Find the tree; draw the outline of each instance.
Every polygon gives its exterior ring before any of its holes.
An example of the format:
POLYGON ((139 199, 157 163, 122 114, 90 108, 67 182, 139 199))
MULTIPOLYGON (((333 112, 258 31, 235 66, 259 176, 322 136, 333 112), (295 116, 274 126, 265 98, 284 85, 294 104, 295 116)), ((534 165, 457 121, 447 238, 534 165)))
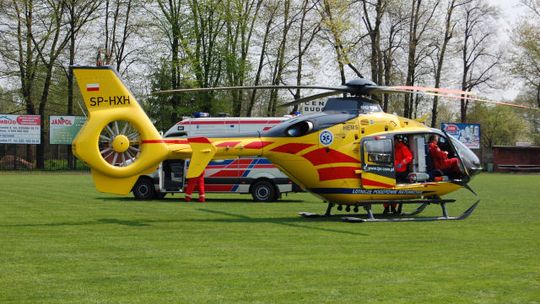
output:
MULTIPOLYGON (((180 87, 181 80, 183 76, 181 71, 182 67, 180 60, 180 46, 181 34, 184 24, 182 0, 174 1, 169 1, 159 0, 157 3, 160 11, 164 18, 160 18, 156 15, 157 24, 167 38, 170 54, 170 64, 161 63, 161 68, 153 75, 159 75, 159 79, 154 79, 152 84, 153 90, 157 88, 161 90, 168 89, 175 89, 180 87), (163 78, 162 71, 169 71, 171 76, 167 78, 171 83, 168 85, 161 81, 163 78)), ((179 119, 178 110, 182 98, 177 94, 173 94, 169 100, 171 105, 170 112, 170 122, 173 123, 179 119)), ((163 101, 163 99, 158 100, 163 101)))
MULTIPOLYGON (((78 35, 82 27, 95 18, 96 18, 95 13, 99 7, 100 3, 92 0, 66 0, 66 11, 69 35, 68 58, 69 66, 72 66, 75 62, 76 48, 76 44, 78 41, 78 35)), ((74 77, 71 69, 67 69, 63 68, 67 78, 68 93, 67 91, 67 115, 74 115, 73 106, 73 101, 74 77)), ((75 164, 71 148, 67 150, 68 166, 70 168, 74 168, 75 164)))
MULTIPOLYGON (((56 80, 52 78, 56 74, 57 62, 59 57, 63 52, 69 41, 69 32, 65 20, 67 5, 65 1, 51 1, 35 2, 31 0, 24 1, 12 1, 10 6, 5 8, 2 18, 8 22, 11 29, 1 35, 4 43, 0 50, 8 68, 13 70, 20 82, 20 92, 25 104, 27 114, 41 115, 41 144, 36 147, 36 168, 44 168, 45 138, 45 113, 48 102, 51 87, 56 80)), ((28 145, 28 155, 30 150, 28 145)))
MULTIPOLYGON (((180 118, 184 116, 188 116, 192 113, 198 110, 197 105, 190 101, 195 99, 196 95, 192 94, 181 94, 182 98, 177 100, 179 101, 178 108, 173 108, 175 105, 170 102, 171 100, 169 95, 153 94, 146 99, 144 104, 144 108, 147 114, 155 120, 155 124, 158 129, 164 131, 171 126, 177 123, 180 118)), ((159 91, 171 89, 171 77, 175 75, 170 71, 175 67, 168 58, 161 58, 160 60, 152 70, 149 78, 151 82, 150 85, 151 91, 159 91)), ((195 87, 195 80, 179 79, 179 86, 183 88, 195 87)))
MULTIPOLYGON (((492 38, 494 34, 493 26, 490 22, 490 17, 496 16, 496 11, 482 0, 476 0, 468 3, 462 7, 462 17, 463 23, 461 28, 463 35, 461 43, 461 59, 462 63, 461 82, 461 90, 465 91, 469 91, 483 84, 489 83, 492 79, 492 74, 493 70, 499 63, 501 55, 496 52, 492 47, 493 43, 492 38)), ((467 109, 470 102, 466 99, 462 99, 460 109, 460 122, 467 122, 467 109)))
POLYGON ((522 2, 529 8, 529 18, 527 18, 518 25, 514 32, 513 39, 513 43, 515 46, 515 50, 512 55, 511 62, 512 71, 514 75, 524 80, 527 88, 534 92, 537 107, 540 107, 540 30, 537 25, 540 21, 540 0, 526 0, 522 2))
MULTIPOLYGON (((321 29, 321 20, 312 14, 315 10, 320 0, 303 0, 300 9, 300 21, 298 25, 298 33, 296 49, 297 49, 296 55, 297 59, 296 72, 296 85, 300 86, 302 84, 302 80, 304 68, 304 61, 307 53, 321 29)), ((296 89, 293 96, 296 101, 301 98, 301 89, 296 89)), ((295 105, 292 111, 296 111, 299 109, 299 105, 295 105)))
POLYGON ((481 124, 481 143, 483 151, 490 151, 494 145, 512 145, 525 135, 527 127, 523 120, 514 110, 509 107, 503 106, 490 106, 480 103, 475 103, 472 107, 469 114, 468 121, 471 123, 477 123, 481 124))
MULTIPOLYGON (((282 16, 283 16, 281 32, 281 37, 279 41, 273 63, 272 76, 272 85, 280 85, 283 80, 283 73, 286 66, 286 62, 285 58, 287 47, 289 32, 294 22, 294 18, 291 11, 291 0, 284 0, 283 12, 282 16)), ((270 92, 270 96, 269 101, 267 107, 267 116, 276 116, 278 91, 273 88, 270 92)))
MULTIPOLYGON (((249 51, 252 44, 252 38, 255 27, 263 1, 261 0, 227 0, 225 7, 225 18, 226 38, 224 59, 227 78, 229 85, 234 86, 243 86, 249 71, 249 51)), ((237 89, 232 91, 233 116, 240 116, 243 102, 243 94, 237 89)))
MULTIPOLYGON (((201 1, 197 0, 188 0, 187 27, 179 33, 182 50, 190 67, 190 71, 194 73, 195 79, 200 87, 212 87, 217 86, 220 82, 222 74, 224 47, 221 34, 224 30, 225 22, 223 15, 224 5, 222 1, 216 0, 201 1)), ((205 112, 211 112, 214 92, 202 92, 200 98, 202 107, 201 110, 205 112)))
POLYGON ((362 5, 364 15, 362 19, 367 30, 370 40, 371 52, 370 56, 371 76, 373 81, 379 84, 383 82, 383 57, 381 49, 381 24, 388 4, 386 0, 378 0, 374 2, 363 0, 362 5), (373 7, 374 13, 371 19, 370 16, 371 6, 373 7))
POLYGON ((110 65, 114 65, 117 71, 124 75, 131 62, 127 60, 137 49, 127 50, 131 38, 133 40, 139 29, 138 23, 134 17, 137 11, 141 8, 138 1, 134 0, 105 0, 104 7, 104 46, 98 49, 98 54, 103 64, 110 65))
POLYGON ((350 20, 348 20, 348 10, 350 6, 346 1, 332 0, 323 0, 318 12, 321 14, 322 22, 322 32, 321 37, 331 45, 334 49, 338 66, 341 81, 341 85, 346 83, 345 66, 347 66, 359 77, 363 78, 363 76, 355 65, 351 61, 349 57, 350 50, 360 42, 365 36, 359 36, 356 40, 350 41, 345 39, 347 31, 351 29, 352 26, 350 20))
MULTIPOLYGON (((406 85, 409 86, 415 86, 417 75, 417 69, 421 61, 419 52, 418 49, 426 32, 431 24, 431 21, 440 2, 441 1, 435 1, 432 3, 423 4, 423 0, 413 0, 410 10, 409 21, 407 64, 406 85)), ((413 118, 414 106, 413 98, 411 94, 406 94, 404 112, 404 117, 413 118)))
MULTIPOLYGON (((397 1, 397 2, 389 4, 386 10, 386 20, 383 24, 382 46, 383 68, 383 84, 389 86, 401 78, 401 77, 395 73, 400 71, 398 66, 396 52, 403 48, 403 43, 404 39, 403 34, 406 21, 405 12, 401 1, 397 1)), ((389 94, 384 94, 383 99, 383 110, 386 112, 389 108, 389 102, 390 98, 389 94)))
MULTIPOLYGON (((457 22, 453 20, 453 15, 456 8, 462 5, 468 4, 471 0, 464 1, 454 0, 450 0, 447 6, 445 18, 443 39, 437 47, 436 57, 435 78, 435 82, 434 87, 439 88, 440 86, 446 52, 448 44, 453 37, 455 28, 457 24, 457 22)), ((431 126, 436 128, 437 122, 438 103, 439 97, 435 96, 433 100, 432 114, 431 121, 431 126)))
MULTIPOLYGON (((263 26, 264 32, 260 47, 260 52, 258 58, 258 63, 256 71, 253 85, 258 86, 260 83, 263 69, 265 65, 265 59, 267 55, 268 50, 268 46, 271 34, 275 21, 279 6, 271 1, 266 1, 263 5, 262 15, 261 20, 264 20, 263 26)), ((247 116, 251 116, 255 105, 256 99, 257 89, 252 90, 246 112, 247 116)))

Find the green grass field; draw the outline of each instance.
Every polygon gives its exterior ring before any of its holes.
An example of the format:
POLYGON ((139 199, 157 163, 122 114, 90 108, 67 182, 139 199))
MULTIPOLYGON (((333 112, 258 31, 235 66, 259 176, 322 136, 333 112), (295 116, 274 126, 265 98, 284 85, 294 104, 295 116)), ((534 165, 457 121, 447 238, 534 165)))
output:
MULTIPOLYGON (((288 195, 282 203, 252 203, 249 196, 209 195, 209 203, 181 203, 178 196, 168 197, 161 201, 142 202, 127 198, 97 193, 88 174, 36 174, 0 174, 0 303, 348 303, 540 303, 540 175, 482 174, 471 183, 482 200, 474 214, 465 221, 410 223, 344 223, 336 221, 302 219, 296 215, 300 211, 324 212, 325 205, 309 194, 288 195)), ((451 196, 460 199, 450 207, 451 215, 461 213, 475 200, 471 193, 462 190, 451 196)), ((438 215, 441 209, 434 206, 428 208, 427 214, 438 215)))

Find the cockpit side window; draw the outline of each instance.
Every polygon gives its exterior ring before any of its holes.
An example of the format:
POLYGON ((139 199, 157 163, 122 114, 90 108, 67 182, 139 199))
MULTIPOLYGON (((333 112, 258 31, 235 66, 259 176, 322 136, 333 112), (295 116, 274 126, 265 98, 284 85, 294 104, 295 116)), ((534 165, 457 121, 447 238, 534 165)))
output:
POLYGON ((392 139, 376 139, 374 140, 368 140, 364 141, 363 149, 364 153, 364 160, 366 164, 370 164, 386 166, 393 167, 393 158, 392 139))

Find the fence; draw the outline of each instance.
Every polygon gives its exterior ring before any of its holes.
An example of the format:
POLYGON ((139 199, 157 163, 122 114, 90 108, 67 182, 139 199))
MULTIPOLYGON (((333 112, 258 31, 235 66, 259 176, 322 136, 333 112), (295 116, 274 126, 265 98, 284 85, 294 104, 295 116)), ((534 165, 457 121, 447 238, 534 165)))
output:
MULTIPOLYGON (((0 171, 15 170, 29 171, 36 170, 36 145, 0 144, 0 171)), ((86 165, 77 159, 70 153, 71 147, 70 145, 53 145, 45 144, 45 149, 44 168, 39 170, 55 171, 62 170, 78 170, 85 171, 90 169, 86 165)))

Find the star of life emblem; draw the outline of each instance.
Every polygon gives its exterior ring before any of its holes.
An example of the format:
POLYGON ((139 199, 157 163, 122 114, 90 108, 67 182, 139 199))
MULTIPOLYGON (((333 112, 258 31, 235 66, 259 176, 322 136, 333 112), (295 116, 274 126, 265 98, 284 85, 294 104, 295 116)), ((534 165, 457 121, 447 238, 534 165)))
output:
POLYGON ((327 130, 321 132, 319 138, 321 144, 327 146, 331 144, 332 144, 334 138, 333 133, 327 130))

